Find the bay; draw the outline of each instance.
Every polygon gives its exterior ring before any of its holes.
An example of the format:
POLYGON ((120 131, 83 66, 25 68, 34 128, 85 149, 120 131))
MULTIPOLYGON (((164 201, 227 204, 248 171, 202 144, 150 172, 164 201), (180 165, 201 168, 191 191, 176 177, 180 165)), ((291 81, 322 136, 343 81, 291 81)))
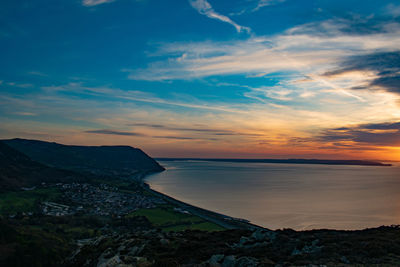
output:
POLYGON ((256 224, 272 229, 292 228, 296 230, 319 229, 341 229, 345 230, 360 229, 385 225, 400 224, 400 168, 398 164, 391 167, 371 166, 350 166, 299 164, 288 164, 192 161, 179 160, 181 161, 159 161, 167 170, 150 176, 145 179, 153 189, 190 204, 234 217, 246 219, 256 224))

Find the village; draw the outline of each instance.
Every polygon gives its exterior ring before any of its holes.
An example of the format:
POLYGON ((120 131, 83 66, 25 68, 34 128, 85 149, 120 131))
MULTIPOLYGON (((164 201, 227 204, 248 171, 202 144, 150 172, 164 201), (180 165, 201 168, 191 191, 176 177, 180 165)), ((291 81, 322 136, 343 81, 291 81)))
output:
POLYGON ((61 216, 70 215, 78 213, 82 213, 103 216, 121 217, 142 208, 148 209, 153 208, 160 204, 165 204, 165 201, 157 197, 146 195, 140 193, 122 192, 116 187, 110 186, 105 184, 95 185, 84 183, 75 183, 63 184, 59 183, 55 185, 63 192, 63 198, 65 203, 45 202, 41 202, 42 211, 44 215, 55 216, 61 216))

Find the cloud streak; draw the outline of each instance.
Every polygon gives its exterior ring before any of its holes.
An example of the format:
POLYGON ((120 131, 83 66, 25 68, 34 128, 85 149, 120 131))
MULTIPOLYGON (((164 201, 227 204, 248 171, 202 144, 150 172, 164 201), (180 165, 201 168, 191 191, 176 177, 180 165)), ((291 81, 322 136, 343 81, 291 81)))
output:
POLYGON ((194 132, 207 134, 219 136, 239 135, 246 136, 262 136, 261 134, 249 133, 243 133, 230 130, 223 129, 209 128, 195 128, 179 127, 175 127, 158 124, 137 123, 134 123, 126 125, 128 126, 132 126, 145 127, 158 129, 163 130, 177 131, 188 132, 194 132))
POLYGON ((290 83, 294 86, 301 86, 297 81, 307 79, 303 86, 318 88, 322 90, 330 90, 363 101, 357 94, 355 88, 364 88, 369 85, 391 86, 390 92, 397 92, 397 88, 392 88, 398 84, 398 66, 389 74, 382 76, 371 83, 379 68, 388 68, 390 64, 397 64, 387 55, 385 64, 368 67, 371 72, 363 71, 347 76, 328 76, 323 73, 342 68, 343 61, 357 57, 360 61, 369 54, 379 53, 391 53, 398 50, 398 45, 400 41, 400 23, 393 23, 389 24, 368 21, 356 22, 352 20, 336 19, 315 23, 311 23, 294 27, 281 34, 270 36, 251 37, 246 40, 239 40, 224 42, 215 42, 211 41, 192 43, 173 43, 161 45, 153 57, 162 59, 149 64, 148 68, 131 70, 128 78, 135 80, 157 81, 174 80, 186 80, 213 76, 242 75, 248 77, 260 77, 267 76, 273 73, 287 73, 287 79, 281 79, 282 83, 290 83))
POLYGON ((354 126, 331 129, 324 131, 322 135, 317 138, 323 141, 334 142, 335 146, 354 145, 360 144, 362 145, 383 146, 387 146, 391 147, 400 146, 400 122, 387 122, 385 123, 379 123, 363 124, 354 126))
POLYGON ((238 33, 245 32, 250 33, 251 29, 249 28, 238 24, 228 17, 224 15, 220 14, 214 10, 210 3, 206 0, 189 0, 190 5, 195 9, 202 15, 204 15, 212 19, 214 19, 227 23, 231 25, 235 28, 238 33))
POLYGON ((359 72, 364 72, 368 71, 373 73, 373 77, 367 84, 353 87, 353 89, 371 89, 384 90, 395 93, 400 94, 400 51, 393 51, 389 52, 379 52, 363 55, 349 57, 343 61, 338 69, 325 73, 326 76, 333 77, 344 74, 358 71, 359 72))
POLYGON ((105 129, 100 129, 102 130, 91 130, 85 131, 85 133, 100 134, 112 135, 129 136, 138 136, 143 137, 147 135, 145 135, 140 133, 130 132, 117 131, 105 129))
POLYGON ((143 137, 161 139, 183 140, 201 140, 216 141, 220 139, 215 138, 194 137, 181 136, 161 135, 150 135, 134 132, 119 131, 107 129, 101 129, 99 130, 88 130, 83 132, 86 133, 91 134, 112 135, 122 136, 139 137, 143 137))
POLYGON ((110 3, 116 0, 83 0, 82 3, 82 5, 87 6, 95 6, 107 3, 110 3))
POLYGON ((266 6, 269 6, 285 2, 287 0, 259 0, 257 6, 251 11, 253 12, 257 11, 262 8, 266 6))
POLYGON ((225 112, 232 113, 246 113, 246 111, 241 110, 226 106, 222 104, 216 105, 211 105, 211 104, 196 102, 198 103, 188 103, 183 101, 175 100, 169 100, 160 98, 148 93, 142 91, 136 90, 122 90, 118 88, 98 87, 90 87, 82 85, 82 83, 68 83, 68 84, 57 86, 44 86, 41 88, 45 91, 54 93, 61 92, 73 92, 78 93, 84 95, 88 95, 96 97, 102 96, 106 96, 112 99, 119 99, 147 103, 163 105, 170 106, 182 107, 190 109, 206 110, 211 111, 225 112))

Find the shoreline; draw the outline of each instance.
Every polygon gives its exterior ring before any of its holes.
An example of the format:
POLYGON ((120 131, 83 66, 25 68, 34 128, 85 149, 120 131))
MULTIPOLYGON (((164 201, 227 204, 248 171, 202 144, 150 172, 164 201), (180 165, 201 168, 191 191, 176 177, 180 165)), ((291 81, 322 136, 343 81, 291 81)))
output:
MULTIPOLYGON (((191 213, 192 214, 210 222, 214 223, 228 230, 232 229, 253 230, 262 230, 267 231, 274 232, 278 230, 284 230, 285 228, 276 229, 274 230, 258 225, 252 223, 247 219, 231 217, 231 216, 216 212, 206 209, 195 206, 177 199, 166 194, 152 189, 150 185, 145 181, 148 176, 157 172, 148 172, 139 174, 139 177, 135 177, 136 181, 139 181, 142 188, 146 191, 157 196, 170 203, 191 213)), ((365 231, 365 230, 376 229, 383 227, 387 227, 400 226, 400 224, 395 224, 387 225, 382 225, 371 227, 367 227, 360 229, 342 229, 318 228, 306 230, 298 230, 287 228, 291 230, 297 232, 320 231, 354 232, 365 231)), ((160 171, 162 172, 166 170, 160 171)))
POLYGON ((192 214, 210 222, 214 223, 228 230, 231 229, 259 230, 270 231, 274 231, 267 228, 257 225, 253 224, 249 221, 241 218, 236 218, 223 214, 212 211, 195 206, 176 199, 163 193, 157 191, 151 188, 149 184, 144 181, 146 174, 142 179, 141 186, 145 191, 155 195, 166 201, 187 211, 192 214))
POLYGON ((228 230, 237 229, 254 231, 255 230, 260 230, 274 232, 287 229, 299 233, 303 232, 318 231, 350 232, 357 232, 381 228, 382 227, 400 227, 399 224, 386 225, 382 225, 373 227, 368 227, 360 229, 340 229, 320 228, 305 230, 297 230, 289 228, 276 229, 274 230, 254 224, 249 221, 245 219, 232 217, 224 214, 218 213, 213 211, 198 207, 176 199, 163 193, 157 191, 151 188, 150 185, 143 181, 142 181, 141 185, 144 190, 152 194, 156 195, 169 203, 176 205, 188 211, 192 214, 210 222, 214 223, 228 230))

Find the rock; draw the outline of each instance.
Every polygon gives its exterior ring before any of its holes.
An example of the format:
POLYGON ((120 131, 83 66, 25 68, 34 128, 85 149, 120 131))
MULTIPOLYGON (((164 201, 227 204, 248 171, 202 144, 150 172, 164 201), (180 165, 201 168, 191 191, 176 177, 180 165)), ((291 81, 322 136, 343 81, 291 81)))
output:
POLYGON ((133 266, 143 267, 147 267, 152 265, 153 263, 148 260, 147 258, 143 257, 135 257, 136 261, 136 265, 133 266))
POLYGON ((291 255, 293 256, 302 254, 302 251, 301 251, 296 248, 292 251, 291 255))
POLYGON ((241 247, 245 249, 250 249, 258 247, 265 247, 269 245, 269 243, 265 241, 261 242, 259 242, 251 244, 248 244, 241 247))
POLYGON ((291 255, 294 256, 294 255, 307 254, 312 254, 319 253, 322 249, 323 246, 318 246, 316 245, 320 242, 319 241, 317 238, 316 240, 312 241, 311 245, 306 245, 300 250, 299 251, 296 247, 292 252, 291 255))
POLYGON ((224 255, 220 254, 215 255, 211 256, 211 257, 208 261, 208 262, 210 266, 211 267, 220 267, 223 259, 224 259, 224 255))
POLYGON ((145 246, 146 245, 143 245, 139 246, 133 246, 128 253, 129 256, 138 256, 143 250, 145 246))
POLYGON ((319 239, 314 240, 312 242, 312 246, 316 246, 319 242, 319 239))
POLYGON ((241 246, 243 246, 250 241, 250 239, 246 237, 242 236, 240 239, 239 244, 241 246))
POLYGON ((258 266, 258 262, 255 258, 249 257, 240 257, 236 262, 235 266, 238 267, 254 267, 258 266))
POLYGON ((264 258, 259 262, 260 266, 274 266, 276 267, 280 265, 274 264, 276 263, 271 260, 267 258, 264 258))
POLYGON ((343 255, 340 259, 343 263, 348 264, 350 264, 350 261, 344 256, 343 255))
POLYGON ((155 229, 151 230, 149 230, 144 232, 143 235, 144 237, 149 238, 153 238, 156 234, 157 236, 157 230, 155 229))
POLYGON ((266 231, 259 229, 252 233, 251 238, 257 241, 269 240, 270 239, 269 235, 266 231))
POLYGON ((230 267, 235 266, 236 262, 236 260, 235 256, 231 255, 225 257, 221 266, 224 267, 230 267))
POLYGON ((161 239, 160 240, 161 245, 166 246, 168 246, 170 242, 169 241, 168 239, 163 238, 161 239))
POLYGON ((277 233, 273 231, 267 231, 266 234, 269 238, 271 241, 272 241, 276 239, 277 233))
POLYGON ((106 259, 112 257, 114 254, 113 250, 111 248, 107 248, 102 254, 102 257, 106 259))
POLYGON ((318 246, 316 245, 320 242, 319 241, 317 238, 316 240, 312 241, 312 244, 307 246, 307 245, 303 247, 302 252, 305 253, 311 254, 314 253, 319 253, 321 251, 322 247, 323 246, 318 246))
POLYGON ((120 259, 126 264, 132 264, 136 263, 136 258, 132 256, 128 256, 124 255, 126 256, 120 256, 120 259))
POLYGON ((118 255, 117 255, 113 257, 108 260, 107 260, 102 263, 97 265, 97 267, 115 267, 119 266, 122 262, 118 255))

